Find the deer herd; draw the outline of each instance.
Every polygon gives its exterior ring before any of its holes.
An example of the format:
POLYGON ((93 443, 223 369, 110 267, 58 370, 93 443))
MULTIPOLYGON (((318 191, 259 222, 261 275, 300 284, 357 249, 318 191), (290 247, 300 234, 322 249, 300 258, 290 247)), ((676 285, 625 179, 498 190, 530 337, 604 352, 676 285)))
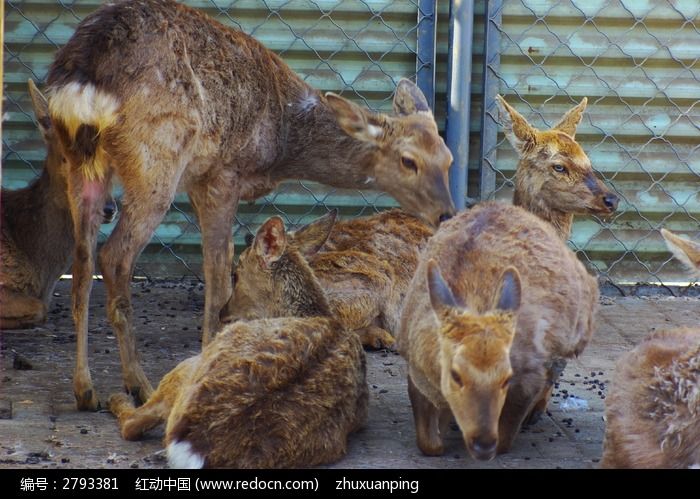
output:
MULTIPOLYGON (((545 412, 553 385, 569 360, 581 354, 594 333, 599 295, 597 281, 567 246, 574 214, 611 215, 619 200, 596 176, 575 135, 587 103, 585 98, 548 131, 537 130, 502 98, 497 99, 505 135, 518 155, 513 204, 487 201, 456 214, 447 185, 452 159, 422 92, 408 80, 398 82, 391 115, 371 111, 332 93, 322 94, 305 83, 281 59, 257 41, 173 0, 132 0, 107 3, 85 18, 49 68, 45 96, 29 81, 29 92, 48 153, 42 175, 27 188, 2 192, 0 283, 1 329, 29 328, 45 320, 54 285, 72 262, 72 311, 78 340, 73 385, 78 410, 96 410, 102 405, 92 383, 88 360, 88 310, 94 265, 99 264, 107 294, 107 314, 118 339, 125 393, 112 394, 106 402, 126 440, 134 440, 163 423, 169 464, 175 467, 305 467, 338 461, 345 453, 349 434, 364 426, 369 406, 364 348, 396 347, 408 364, 407 382, 418 447, 426 456, 443 454, 445 429, 455 420, 471 457, 485 461, 509 450, 521 429, 545 412), (176 365, 154 391, 139 362, 129 287, 135 262, 179 191, 187 192, 201 227, 205 292, 201 353, 176 365), (238 201, 258 198, 286 179, 310 180, 341 188, 378 188, 393 196, 403 208, 338 222, 335 211, 291 233, 277 216, 264 223, 235 266, 231 234, 238 201), (123 187, 123 206, 114 230, 97 253, 96 238, 100 223, 113 219, 117 209, 110 196, 114 181, 123 187)), ((603 467, 700 467, 700 328, 655 331, 619 361, 606 407, 603 467)), ((700 245, 662 229, 668 248, 693 271, 700 274, 700 245)))

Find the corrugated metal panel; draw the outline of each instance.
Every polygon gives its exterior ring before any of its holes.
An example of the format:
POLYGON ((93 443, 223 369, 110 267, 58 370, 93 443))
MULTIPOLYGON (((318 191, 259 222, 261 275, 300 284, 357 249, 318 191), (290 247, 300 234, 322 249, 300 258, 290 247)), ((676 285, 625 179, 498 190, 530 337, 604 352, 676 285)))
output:
MULTIPOLYGON (((191 0, 184 3, 203 10, 227 25, 232 25, 252 34, 270 48, 281 54, 285 61, 310 84, 325 91, 330 90, 358 100, 375 109, 390 109, 394 85, 402 77, 415 78, 417 3, 403 0, 253 0, 223 1, 191 0)), ((80 20, 102 3, 94 0, 77 1, 70 4, 49 0, 7 1, 5 24, 6 33, 5 78, 8 117, 3 132, 3 186, 14 188, 23 186, 40 171, 45 152, 39 136, 31 120, 32 114, 26 87, 27 78, 43 81, 56 49, 69 39, 80 20)), ((246 225, 245 229, 236 228, 236 243, 240 244, 245 234, 272 213, 283 214, 290 224, 302 223, 336 205, 344 215, 360 215, 396 204, 391 198, 381 193, 331 190, 320 185, 292 182, 252 205, 242 204, 239 209, 239 221, 246 225)), ((185 196, 178 196, 174 210, 170 211, 141 260, 144 271, 155 267, 154 274, 170 273, 181 274, 183 261, 197 270, 200 261, 199 234, 185 196)), ((444 103, 445 90, 447 23, 441 21, 437 38, 439 48, 437 102, 444 103)), ((440 19, 447 19, 448 2, 439 2, 440 19)), ((444 122, 444 104, 437 106, 438 122, 444 122)), ((103 225, 103 233, 108 234, 112 227, 103 225)))
MULTIPOLYGON (((577 1, 521 0, 503 2, 500 51, 499 91, 534 125, 543 128, 550 126, 568 109, 586 95, 589 100, 588 109, 576 137, 587 152, 594 166, 622 197, 619 212, 609 223, 601 223, 584 216, 575 224, 571 241, 574 248, 582 252, 581 256, 614 282, 648 282, 679 279, 682 274, 669 257, 658 231, 663 226, 700 238, 700 33, 700 3, 695 0, 621 2, 597 0, 577 1)), ((497 197, 510 198, 512 192, 507 185, 516 165, 516 155, 499 132, 497 156, 497 197)))

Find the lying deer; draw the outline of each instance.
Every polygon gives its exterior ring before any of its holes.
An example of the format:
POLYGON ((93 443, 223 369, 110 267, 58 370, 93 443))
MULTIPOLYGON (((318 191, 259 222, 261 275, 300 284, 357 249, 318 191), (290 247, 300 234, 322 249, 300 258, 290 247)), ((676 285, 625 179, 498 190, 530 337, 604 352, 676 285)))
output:
POLYGON ((595 175, 590 160, 575 139, 576 129, 581 120, 587 104, 587 97, 566 113, 550 130, 540 131, 528 123, 526 119, 507 103, 503 97, 497 95, 496 99, 500 109, 500 119, 504 127, 505 135, 518 154, 519 159, 515 175, 515 186, 513 203, 530 211, 553 225, 563 240, 569 240, 574 214, 591 214, 609 217, 617 208, 619 200, 595 175))
POLYGON ((314 274, 295 246, 288 244, 281 219, 274 217, 261 226, 251 247, 242 252, 237 268, 231 308, 242 321, 227 326, 196 356, 182 362, 165 377, 147 403, 136 409, 127 394, 115 394, 110 398, 109 407, 118 418, 122 436, 133 441, 160 423, 167 421, 165 441, 170 465, 174 467, 232 467, 241 468, 304 467, 337 461, 345 454, 348 434, 362 426, 367 418, 368 395, 364 352, 356 335, 348 334, 331 315, 329 306, 314 274))
POLYGON ((59 50, 48 74, 50 112, 71 172, 67 188, 74 218, 76 247, 73 271, 73 313, 77 331, 78 350, 73 389, 80 409, 96 409, 99 404, 90 376, 87 355, 87 314, 94 262, 96 226, 93 207, 100 204, 114 176, 120 178, 124 192, 123 212, 115 229, 98 255, 107 293, 107 314, 118 336, 125 388, 138 399, 146 401, 153 390, 139 363, 134 336, 129 284, 136 259, 163 217, 178 190, 186 191, 198 218, 202 234, 205 299, 203 343, 207 343, 220 326, 219 314, 231 294, 230 272, 233 253, 231 229, 239 200, 251 200, 268 192, 284 179, 306 179, 342 188, 380 188, 394 196, 405 209, 433 224, 455 212, 449 193, 447 175, 452 159, 421 91, 406 79, 399 82, 394 99, 394 115, 374 113, 330 92, 323 95, 305 83, 279 57, 246 34, 227 27, 193 9, 170 0, 136 0, 109 2, 84 19, 66 45, 59 50))
MULTIPOLYGON (((390 347, 397 331, 404 297, 417 265, 420 252, 433 232, 432 227, 398 209, 374 215, 335 223, 325 247, 310 262, 333 305, 337 303, 339 316, 348 329, 359 331, 366 347, 390 347)), ((514 203, 537 215, 553 225, 563 240, 569 239, 574 214, 610 215, 616 208, 619 200, 595 176, 589 159, 575 139, 576 128, 582 118, 587 99, 567 112, 551 130, 542 133, 534 128, 499 96, 498 101, 507 136, 520 156, 516 172, 514 203)), ((532 421, 537 419, 546 406, 547 398, 533 412, 532 421)), ((294 239, 307 238, 314 232, 305 230, 294 235, 294 239)))
MULTIPOLYGON (((3 189, 1 194, 0 223, 0 329, 13 329, 33 327, 44 322, 56 282, 66 271, 72 258, 74 249, 73 228, 67 195, 67 170, 57 146, 54 127, 49 116, 47 101, 30 79, 28 85, 37 123, 47 148, 47 157, 40 177, 25 188, 10 191, 3 189)), ((95 205, 94 217, 104 223, 110 223, 116 214, 116 203, 108 196, 104 205, 95 205)))
POLYGON ((442 224, 425 248, 405 300, 397 342, 398 350, 408 361, 408 386, 415 422, 418 447, 427 455, 440 455, 444 452, 443 435, 452 416, 456 419, 469 452, 475 459, 488 459, 508 450, 525 419, 547 395, 564 362, 581 353, 591 338, 598 299, 598 284, 550 225, 519 207, 497 202, 485 202, 442 224))
MULTIPOLYGON (((615 374, 609 395, 606 399, 606 428, 601 466, 607 468, 677 468, 700 467, 700 327, 672 329, 652 332, 634 349, 620 357, 616 364, 615 374)), ((671 252, 697 275, 700 275, 700 245, 662 229, 661 232, 671 252)))

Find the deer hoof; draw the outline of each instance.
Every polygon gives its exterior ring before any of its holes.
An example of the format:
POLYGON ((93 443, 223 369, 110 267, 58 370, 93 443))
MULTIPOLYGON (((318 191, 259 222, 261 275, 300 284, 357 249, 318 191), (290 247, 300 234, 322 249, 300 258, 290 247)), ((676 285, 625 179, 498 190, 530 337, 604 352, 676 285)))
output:
POLYGON ((99 400, 95 394, 94 389, 89 389, 79 393, 75 393, 76 402, 78 410, 83 411, 98 411, 102 408, 99 400))

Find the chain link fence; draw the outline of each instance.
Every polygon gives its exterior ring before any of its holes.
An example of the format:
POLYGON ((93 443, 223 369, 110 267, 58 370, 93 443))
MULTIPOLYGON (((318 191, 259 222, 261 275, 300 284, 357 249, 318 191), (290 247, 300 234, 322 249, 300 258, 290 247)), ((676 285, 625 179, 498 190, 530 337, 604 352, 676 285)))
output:
POLYGON ((487 14, 482 157, 478 190, 482 198, 511 198, 517 156, 501 133, 494 96, 499 92, 535 126, 544 130, 554 124, 565 111, 587 96, 589 105, 576 136, 599 173, 621 198, 619 211, 607 221, 580 216, 573 229, 570 245, 606 280, 617 285, 654 282, 667 284, 688 281, 687 273, 671 258, 658 231, 662 226, 699 240, 700 234, 700 2, 692 0, 616 1, 588 0, 516 0, 489 2, 487 14))
MULTIPOLYGON (((280 55, 309 84, 323 91, 333 91, 375 110, 390 111, 394 89, 403 76, 417 81, 430 97, 433 91, 435 21, 434 2, 420 0, 190 0, 183 3, 202 10, 224 24, 246 32, 280 55), (428 42, 421 46, 420 39, 428 42)), ((98 0, 7 0, 5 10, 5 104, 6 118, 3 135, 3 187, 22 187, 40 172, 45 151, 40 136, 32 121, 33 113, 26 86, 27 79, 32 78, 41 86, 56 51, 69 39, 78 23, 102 3, 98 0)), ((338 208, 343 216, 361 216, 395 205, 395 201, 383 193, 368 191, 343 191, 308 182, 289 182, 253 203, 240 205, 234 229, 236 245, 242 245, 246 234, 254 232, 259 224, 273 214, 281 215, 289 227, 298 226, 333 208, 338 208)), ((180 194, 139 261, 136 272, 150 276, 201 276, 200 232, 186 196, 180 194)), ((101 241, 111 232, 112 226, 102 226, 101 241)))

